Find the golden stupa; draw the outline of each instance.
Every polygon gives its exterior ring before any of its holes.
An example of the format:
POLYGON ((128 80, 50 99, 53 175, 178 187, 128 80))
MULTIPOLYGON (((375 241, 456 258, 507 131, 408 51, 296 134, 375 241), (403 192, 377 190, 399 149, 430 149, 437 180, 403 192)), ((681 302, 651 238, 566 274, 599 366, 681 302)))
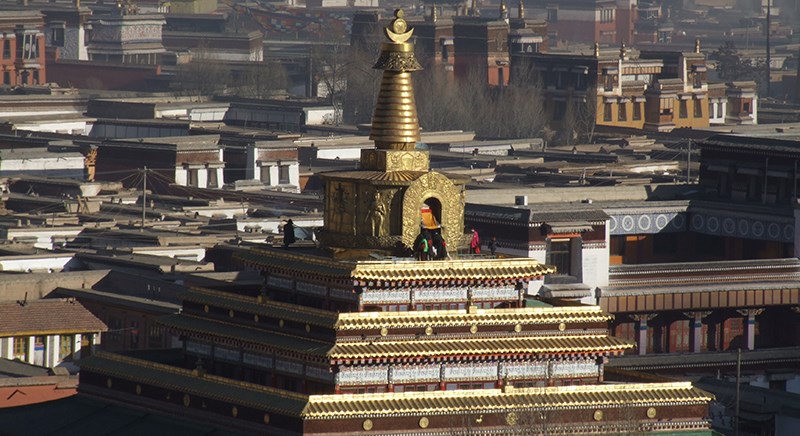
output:
POLYGON ((333 252, 336 257, 356 258, 378 251, 389 253, 403 246, 410 248, 420 229, 423 209, 430 210, 448 246, 455 249, 464 243, 464 214, 465 184, 468 179, 449 176, 429 170, 429 156, 427 151, 415 148, 420 135, 411 73, 422 68, 414 55, 414 44, 408 42, 413 33, 404 19, 402 10, 396 10, 394 19, 384 30, 387 41, 382 43, 380 56, 374 68, 384 70, 374 112, 370 136, 377 148, 362 151, 359 170, 329 172, 321 174, 325 184, 325 224, 320 236, 322 244, 333 252))

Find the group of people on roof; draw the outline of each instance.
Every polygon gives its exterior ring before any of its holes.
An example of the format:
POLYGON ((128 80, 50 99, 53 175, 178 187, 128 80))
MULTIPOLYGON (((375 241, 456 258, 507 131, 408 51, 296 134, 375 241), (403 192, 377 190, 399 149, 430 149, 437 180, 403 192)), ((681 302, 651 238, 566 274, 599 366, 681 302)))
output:
POLYGON ((441 233, 441 228, 431 229, 422 226, 419 234, 414 243, 414 254, 417 260, 439 260, 448 258, 447 248, 446 243, 441 233))

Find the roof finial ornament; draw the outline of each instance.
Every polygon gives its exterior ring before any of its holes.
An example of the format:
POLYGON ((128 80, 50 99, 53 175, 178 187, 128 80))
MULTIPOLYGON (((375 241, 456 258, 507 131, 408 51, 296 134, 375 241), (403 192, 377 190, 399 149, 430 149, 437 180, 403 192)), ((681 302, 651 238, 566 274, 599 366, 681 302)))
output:
POLYGON ((523 0, 519 0, 518 7, 518 15, 520 19, 524 19, 525 17, 524 1, 523 0))
POLYGON ((508 20, 508 12, 505 0, 501 0, 499 8, 500 12, 500 19, 503 20, 508 20))
POLYGON ((600 55, 600 49, 599 44, 600 43, 596 42, 594 44, 593 50, 594 48, 594 57, 599 57, 600 55))
POLYGON ((402 9, 397 9, 395 12, 395 18, 388 27, 384 28, 384 32, 388 39, 394 43, 405 43, 410 39, 413 33, 413 29, 409 29, 407 22, 403 19, 404 13, 402 9))
POLYGON ((431 6, 431 13, 430 18, 431 22, 435 23, 438 20, 437 7, 435 3, 435 1, 431 6))
POLYGON ((620 49, 620 59, 626 60, 628 57, 627 55, 628 53, 624 40, 621 42, 620 49))
POLYGON ((695 41, 695 45, 694 49, 695 53, 700 53, 701 51, 701 45, 700 40, 698 37, 695 41))

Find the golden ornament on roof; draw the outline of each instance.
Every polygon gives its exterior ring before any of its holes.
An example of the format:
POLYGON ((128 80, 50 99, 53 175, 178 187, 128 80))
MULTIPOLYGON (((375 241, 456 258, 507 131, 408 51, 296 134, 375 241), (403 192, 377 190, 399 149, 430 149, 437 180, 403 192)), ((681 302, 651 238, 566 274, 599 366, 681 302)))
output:
POLYGON ((395 19, 390 24, 390 26, 384 29, 387 38, 396 43, 404 43, 409 40, 413 33, 413 29, 409 30, 407 22, 403 19, 404 13, 402 9, 397 9, 395 12, 395 19))

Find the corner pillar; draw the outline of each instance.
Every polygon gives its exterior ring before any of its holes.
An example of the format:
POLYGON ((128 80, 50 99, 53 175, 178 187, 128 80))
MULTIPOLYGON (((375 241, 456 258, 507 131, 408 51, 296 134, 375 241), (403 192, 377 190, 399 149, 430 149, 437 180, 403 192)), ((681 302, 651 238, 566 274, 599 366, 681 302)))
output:
POLYGON ((755 350, 755 330, 756 324, 755 317, 763 313, 764 309, 741 309, 736 311, 745 317, 745 329, 746 345, 746 349, 751 350, 755 350))

